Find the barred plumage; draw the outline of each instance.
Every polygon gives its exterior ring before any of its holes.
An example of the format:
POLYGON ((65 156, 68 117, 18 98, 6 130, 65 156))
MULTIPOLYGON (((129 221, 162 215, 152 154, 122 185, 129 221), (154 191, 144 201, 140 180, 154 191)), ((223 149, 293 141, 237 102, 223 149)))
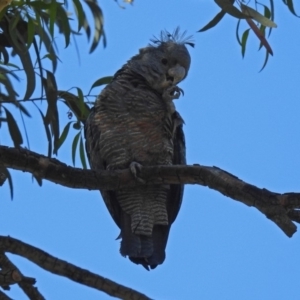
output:
MULTIPOLYGON (((174 37, 159 42, 157 47, 152 45, 142 49, 116 73, 111 83, 107 85, 98 98, 93 109, 86 122, 86 147, 92 169, 99 170, 123 169, 134 166, 138 163, 143 166, 160 165, 185 164, 185 144, 182 128, 183 120, 175 109, 173 100, 178 98, 183 91, 176 85, 187 76, 190 64, 190 56, 183 42, 177 42, 174 37)), ((156 186, 143 186, 115 191, 101 191, 104 200, 114 220, 121 230, 121 246, 120 251, 123 256, 127 256, 134 262, 142 265, 147 268, 154 268, 165 260, 165 249, 170 227, 176 217, 180 207, 183 193, 183 185, 158 185, 156 186)))

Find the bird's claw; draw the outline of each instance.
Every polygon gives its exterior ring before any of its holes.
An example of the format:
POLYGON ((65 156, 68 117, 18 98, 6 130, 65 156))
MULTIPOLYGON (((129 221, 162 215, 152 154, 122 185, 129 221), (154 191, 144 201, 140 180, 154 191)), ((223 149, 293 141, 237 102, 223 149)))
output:
POLYGON ((163 97, 165 101, 166 100, 170 101, 176 99, 177 99, 182 95, 180 94, 184 95, 184 91, 180 88, 177 86, 170 86, 172 87, 168 87, 163 93, 163 97))
POLYGON ((137 181, 141 183, 145 184, 145 182, 142 178, 138 177, 137 173, 142 170, 142 165, 136 162, 132 162, 129 167, 131 172, 137 181))

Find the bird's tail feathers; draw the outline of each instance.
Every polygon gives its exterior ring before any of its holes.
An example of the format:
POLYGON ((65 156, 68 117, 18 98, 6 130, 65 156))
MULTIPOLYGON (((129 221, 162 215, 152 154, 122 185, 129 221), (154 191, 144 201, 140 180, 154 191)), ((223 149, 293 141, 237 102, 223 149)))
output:
POLYGON ((139 235, 132 233, 131 226, 130 217, 128 214, 124 214, 123 218, 121 234, 122 241, 121 242, 120 252, 124 257, 128 256, 131 261, 137 264, 142 264, 149 271, 149 267, 153 270, 158 264, 162 264, 165 259, 165 249, 169 232, 169 226, 159 225, 155 225, 151 236, 139 235))

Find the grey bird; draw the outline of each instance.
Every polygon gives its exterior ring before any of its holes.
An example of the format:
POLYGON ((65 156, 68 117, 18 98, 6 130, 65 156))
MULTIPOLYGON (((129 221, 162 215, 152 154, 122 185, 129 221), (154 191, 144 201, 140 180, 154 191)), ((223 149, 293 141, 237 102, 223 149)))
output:
MULTIPOLYGON (((177 84, 187 77, 191 60, 186 45, 194 46, 190 41, 190 37, 186 38, 177 29, 171 34, 166 31, 161 32, 160 38, 153 38, 148 46, 139 50, 138 54, 132 57, 121 69, 117 71, 112 80, 102 91, 88 117, 85 126, 86 148, 91 168, 98 171, 105 170, 119 170, 130 168, 133 174, 138 178, 139 169, 143 166, 168 165, 186 165, 184 134, 182 128, 184 121, 174 107, 173 100, 178 99, 183 92, 177 84)), ((113 191, 100 191, 110 214, 121 231, 120 235, 121 241, 120 253, 136 264, 141 264, 148 270, 154 268, 165 260, 165 250, 171 225, 177 217, 182 201, 184 185, 164 185, 144 185, 113 191)))

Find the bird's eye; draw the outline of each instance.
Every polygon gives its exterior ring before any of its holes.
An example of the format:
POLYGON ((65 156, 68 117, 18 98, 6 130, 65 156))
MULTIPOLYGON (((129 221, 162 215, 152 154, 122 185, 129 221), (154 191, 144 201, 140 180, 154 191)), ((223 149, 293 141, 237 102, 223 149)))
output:
POLYGON ((168 62, 169 61, 165 58, 164 57, 161 61, 163 65, 166 65, 168 62))

